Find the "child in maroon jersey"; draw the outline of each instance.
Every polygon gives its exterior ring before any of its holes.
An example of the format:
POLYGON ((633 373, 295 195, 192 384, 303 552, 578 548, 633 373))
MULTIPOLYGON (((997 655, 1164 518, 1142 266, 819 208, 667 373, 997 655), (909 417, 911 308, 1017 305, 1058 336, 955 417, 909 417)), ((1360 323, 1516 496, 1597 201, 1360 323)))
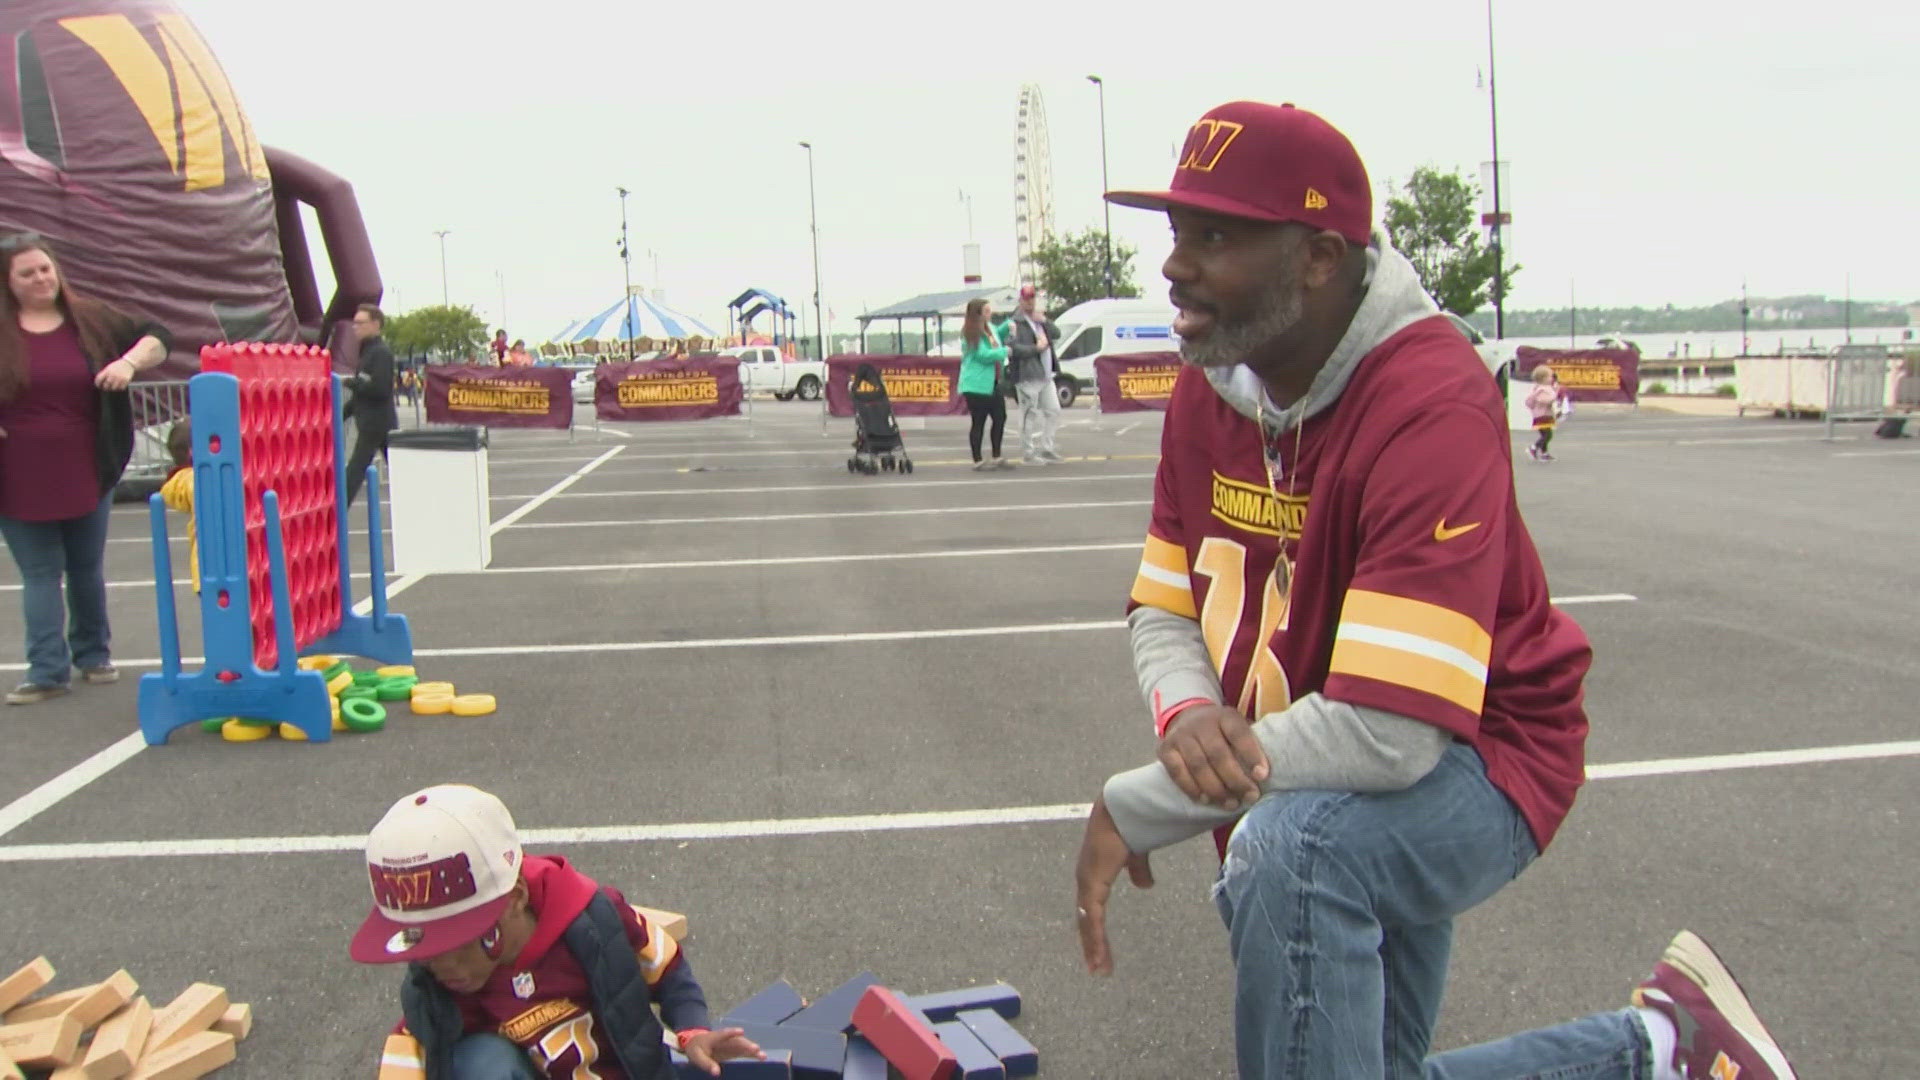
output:
POLYGON ((403 1021, 385 1043, 379 1080, 573 1080, 671 1080, 675 1075, 664 1040, 663 1019, 691 1064, 717 1077, 721 1060, 766 1057, 737 1027, 710 1031, 705 997, 676 941, 649 925, 614 888, 596 883, 558 856, 523 856, 512 816, 496 797, 467 785, 440 785, 406 796, 393 806, 369 835, 366 855, 375 905, 352 941, 350 953, 360 963, 409 963, 402 995, 403 1021))

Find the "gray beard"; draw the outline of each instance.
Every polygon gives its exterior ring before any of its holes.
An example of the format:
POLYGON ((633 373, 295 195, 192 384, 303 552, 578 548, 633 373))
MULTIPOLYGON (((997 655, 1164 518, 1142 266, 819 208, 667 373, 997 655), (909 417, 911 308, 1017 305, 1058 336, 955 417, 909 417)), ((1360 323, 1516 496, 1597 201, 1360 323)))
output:
POLYGON ((1290 282, 1280 281, 1275 283, 1261 302, 1256 317, 1236 325, 1215 324, 1210 332, 1197 341, 1181 340, 1180 355, 1185 363, 1202 367, 1229 367, 1243 362, 1257 351, 1291 331, 1302 319, 1304 312, 1304 293, 1290 282))

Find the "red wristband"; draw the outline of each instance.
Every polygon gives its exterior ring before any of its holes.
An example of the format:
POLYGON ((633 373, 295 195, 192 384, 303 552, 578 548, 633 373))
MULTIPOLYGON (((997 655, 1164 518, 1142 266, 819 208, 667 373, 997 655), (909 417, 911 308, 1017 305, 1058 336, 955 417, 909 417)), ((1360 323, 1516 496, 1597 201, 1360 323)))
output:
POLYGON ((1210 700, 1202 697, 1193 697, 1178 702, 1162 709, 1155 715, 1155 737, 1164 739, 1167 728, 1178 715, 1190 707, 1213 704, 1210 700))
POLYGON ((695 1037, 710 1032, 709 1028, 690 1028, 676 1032, 676 1038, 680 1049, 684 1052, 689 1042, 695 1037))

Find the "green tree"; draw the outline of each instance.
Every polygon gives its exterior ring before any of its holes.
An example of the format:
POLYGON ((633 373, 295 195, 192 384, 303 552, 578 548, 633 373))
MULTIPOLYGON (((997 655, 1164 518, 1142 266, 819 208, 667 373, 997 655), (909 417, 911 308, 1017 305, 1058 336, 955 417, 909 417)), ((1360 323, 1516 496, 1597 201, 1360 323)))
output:
MULTIPOLYGON (((1102 230, 1090 227, 1066 238, 1047 237, 1033 253, 1039 272, 1038 288, 1047 298, 1049 313, 1055 315, 1076 304, 1106 296, 1106 235, 1102 230)), ((1138 250, 1116 241, 1113 246, 1114 297, 1138 297, 1140 292, 1133 279, 1132 261, 1138 250)))
MULTIPOLYGON (((1494 251, 1484 243, 1475 212, 1481 189, 1457 171, 1445 172, 1423 165, 1387 201, 1384 224, 1394 246, 1413 263, 1423 287, 1443 309, 1465 317, 1489 302, 1495 270, 1494 251)), ((1521 268, 1509 263, 1501 275, 1505 291, 1511 293, 1513 277, 1521 268)))
POLYGON ((488 341, 487 324, 468 306, 431 306, 388 317, 383 335, 396 354, 403 357, 426 355, 462 359, 477 352, 488 341))

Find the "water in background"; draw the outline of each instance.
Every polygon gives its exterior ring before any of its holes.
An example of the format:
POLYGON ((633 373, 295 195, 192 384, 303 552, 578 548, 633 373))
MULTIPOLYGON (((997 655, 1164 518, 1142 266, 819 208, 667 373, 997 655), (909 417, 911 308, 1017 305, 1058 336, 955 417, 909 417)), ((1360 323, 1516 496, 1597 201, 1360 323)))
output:
MULTIPOLYGON (((1823 354, 1835 346, 1851 342, 1855 344, 1913 345, 1915 329, 1911 327, 1855 327, 1850 332, 1843 328, 1784 331, 1775 330, 1751 332, 1746 336, 1753 355, 1778 355, 1784 352, 1818 351, 1823 354)), ((1742 336, 1738 330, 1710 332, 1619 334, 1639 347, 1643 361, 1728 359, 1741 354, 1742 336)), ((1582 329, 1570 347, 1568 335, 1540 337, 1510 337, 1503 340, 1506 345, 1559 349, 1596 347, 1600 338, 1611 332, 1582 329)))

